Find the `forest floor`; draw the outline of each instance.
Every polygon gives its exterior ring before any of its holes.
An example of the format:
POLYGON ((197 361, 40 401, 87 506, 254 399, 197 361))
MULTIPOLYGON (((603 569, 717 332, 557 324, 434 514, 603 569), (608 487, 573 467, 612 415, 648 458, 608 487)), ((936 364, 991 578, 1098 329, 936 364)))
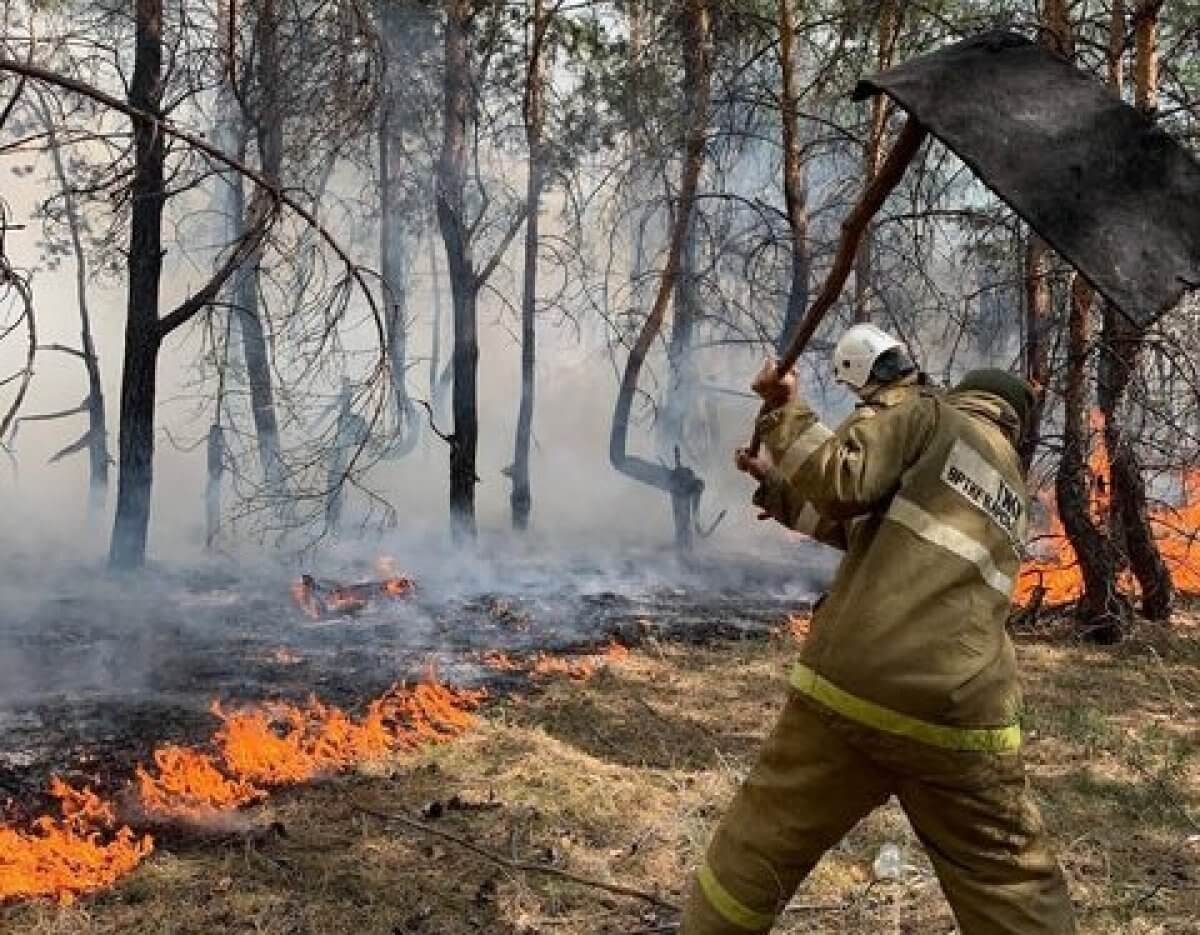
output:
MULTIPOLYGON (((797 637, 783 627, 772 638, 691 645, 651 640, 582 681, 563 676, 485 706, 477 728, 451 744, 278 795, 245 816, 267 833, 163 840, 143 866, 111 890, 67 906, 33 903, 0 909, 0 930, 11 935, 253 932, 376 935, 407 933, 668 933, 675 914, 652 903, 513 864, 548 866, 678 903, 689 872, 781 704, 797 637), (386 820, 371 812, 407 817, 409 823, 386 820), (506 866, 466 845, 488 851, 506 866)), ((1188 614, 1170 637, 1149 628, 1115 649, 1081 646, 1052 629, 1019 640, 1027 697, 1026 751, 1032 783, 1066 870, 1083 933, 1192 933, 1200 916, 1200 623, 1188 614)), ((870 817, 824 859, 794 901, 777 931, 816 933, 953 933, 954 924, 929 865, 901 811, 893 802, 870 817), (871 862, 884 842, 899 842, 909 863, 903 881, 871 883, 871 862)))

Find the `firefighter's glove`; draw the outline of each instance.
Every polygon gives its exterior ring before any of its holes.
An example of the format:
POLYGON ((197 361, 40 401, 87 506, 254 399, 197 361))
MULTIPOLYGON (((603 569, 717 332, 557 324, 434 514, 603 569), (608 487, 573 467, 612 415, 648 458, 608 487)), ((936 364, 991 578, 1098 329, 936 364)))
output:
POLYGON ((752 382, 752 390, 763 399, 765 407, 769 410, 776 409, 794 400, 797 394, 797 386, 794 374, 790 372, 779 378, 777 371, 778 361, 768 356, 752 382))

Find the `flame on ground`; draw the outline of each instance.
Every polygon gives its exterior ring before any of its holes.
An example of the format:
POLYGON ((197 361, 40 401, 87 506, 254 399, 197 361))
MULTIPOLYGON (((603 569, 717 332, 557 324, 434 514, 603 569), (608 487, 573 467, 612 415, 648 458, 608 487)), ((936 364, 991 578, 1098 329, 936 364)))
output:
POLYGON ((454 690, 435 681, 431 680, 412 687, 397 685, 370 704, 361 718, 355 719, 342 710, 312 698, 302 706, 277 701, 229 711, 216 702, 211 710, 222 722, 213 739, 214 755, 188 748, 168 747, 155 752, 156 771, 138 770, 138 792, 141 806, 152 815, 177 819, 201 818, 212 812, 236 807, 266 796, 268 788, 299 783, 347 769, 358 763, 379 759, 391 753, 447 741, 468 730, 474 722, 473 712, 484 696, 484 692, 454 690))
POLYGON ((807 613, 792 613, 773 631, 778 638, 787 638, 799 643, 803 643, 809 633, 811 622, 811 615, 807 613))
POLYGON ((374 598, 393 599, 409 597, 415 590, 415 584, 412 579, 395 571, 392 559, 380 559, 381 580, 348 585, 321 585, 310 575, 305 574, 291 584, 290 591, 293 602, 311 619, 320 620, 330 617, 357 614, 366 608, 374 598))
MULTIPOLYGON (((431 671, 429 680, 412 687, 399 684, 371 703, 360 719, 313 699, 299 706, 275 702, 228 711, 214 702, 212 710, 222 723, 212 739, 213 753, 167 743, 154 751, 152 768, 137 766, 133 786, 140 811, 157 820, 203 820, 267 797, 268 789, 342 771, 360 762, 451 740, 470 728, 485 692, 456 690, 440 684, 431 671)), ((68 903, 77 895, 103 889, 134 869, 154 848, 151 836, 139 837, 126 825, 117 830, 116 808, 87 789, 79 790, 55 779, 50 792, 58 800, 61 817, 42 816, 27 831, 0 824, 0 900, 49 896, 68 903)))
POLYGON ((150 836, 137 837, 127 826, 115 831, 116 817, 112 806, 87 789, 77 789, 56 778, 51 783, 51 794, 57 799, 61 817, 45 816, 38 818, 27 832, 0 824, 0 902, 20 898, 53 898, 69 904, 77 895, 105 888, 135 868, 154 849, 150 836))
POLYGON ((538 652, 524 659, 514 658, 506 653, 497 651, 484 654, 482 661, 484 665, 496 671, 525 672, 534 677, 564 676, 577 681, 584 681, 590 678, 604 665, 621 662, 630 655, 629 648, 613 639, 597 653, 571 657, 538 652))
POLYGON ((236 808, 262 798, 266 794, 246 780, 231 778, 221 771, 213 757, 194 749, 175 745, 167 745, 154 750, 154 773, 138 765, 135 776, 139 803, 146 812, 159 816, 187 814, 193 816, 236 808))
MULTIPOLYGON (((1083 580, 1076 554, 1069 541, 1052 493, 1048 491, 1040 498, 1050 518, 1049 528, 1034 544, 1036 556, 1023 564, 1013 598, 1014 603, 1025 606, 1040 593, 1043 605, 1062 605, 1078 600, 1083 592, 1083 580)), ((1150 511, 1149 518, 1156 543, 1178 591, 1200 595, 1200 470, 1183 476, 1181 505, 1174 507, 1161 506, 1150 511)), ((1088 461, 1090 513, 1093 522, 1103 527, 1107 522, 1110 500, 1111 476, 1102 434, 1103 420, 1098 410, 1091 415, 1092 448, 1088 461)), ((1128 595, 1138 591, 1136 578, 1125 570, 1118 578, 1118 586, 1128 595)))

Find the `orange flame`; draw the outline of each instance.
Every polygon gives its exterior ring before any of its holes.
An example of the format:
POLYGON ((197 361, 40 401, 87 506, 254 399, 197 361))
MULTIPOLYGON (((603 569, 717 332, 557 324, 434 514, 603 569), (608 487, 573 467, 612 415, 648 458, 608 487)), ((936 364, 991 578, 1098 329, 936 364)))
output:
MULTIPOLYGON (((454 690, 437 682, 431 671, 429 680, 410 688, 399 684, 371 703, 360 720, 311 698, 303 707, 275 702, 228 712, 214 701, 212 710, 223 722, 213 737, 214 754, 168 743, 155 750, 153 768, 137 767, 133 784, 141 810, 156 818, 201 820, 264 798, 269 787, 297 783, 396 751, 409 751, 454 739, 474 725, 474 711, 486 695, 483 691, 454 690)), ((114 831, 117 821, 114 806, 87 789, 77 790, 55 778, 50 792, 58 799, 62 817, 39 817, 27 831, 0 824, 0 900, 50 896, 69 903, 77 895, 104 888, 134 869, 154 848, 151 836, 136 837, 127 826, 114 831)))
POLYGON ((293 602, 311 619, 318 620, 323 616, 324 610, 315 592, 315 582, 307 575, 291 583, 290 591, 293 602))
POLYGON ((799 643, 803 643, 809 632, 812 617, 806 613, 794 613, 789 615, 781 625, 775 631, 780 637, 785 636, 799 643))
POLYGON ((381 559, 380 564, 386 575, 380 581, 328 587, 321 587, 312 576, 306 574, 290 584, 290 593, 293 601, 310 619, 319 620, 329 616, 342 616, 355 614, 365 609, 373 598, 397 599, 409 596, 415 591, 415 584, 412 579, 394 572, 391 559, 381 559))
POLYGON ((601 666, 620 663, 630 655, 630 649, 613 639, 597 653, 572 658, 541 652, 536 653, 524 660, 514 658, 503 652, 495 651, 484 654, 482 658, 483 665, 498 671, 526 672, 536 677, 565 676, 573 680, 582 681, 590 679, 601 666))
MULTIPOLYGON (((1052 493, 1046 492, 1042 501, 1050 517, 1049 528, 1040 538, 1035 548, 1040 554, 1023 565, 1013 599, 1014 603, 1025 605, 1041 588, 1043 604, 1060 605, 1073 602, 1082 595, 1084 586, 1077 556, 1067 536, 1052 493)), ((1177 589, 1190 594, 1200 593, 1200 549, 1194 549, 1200 534, 1200 472, 1190 472, 1183 477, 1183 504, 1175 508, 1161 507, 1150 511, 1149 518, 1156 543, 1177 589)), ((1111 495, 1111 477, 1107 453, 1103 441, 1103 416, 1094 410, 1090 418, 1093 441, 1088 463, 1090 513, 1093 522, 1102 527, 1107 524, 1111 495)), ((1117 582, 1122 591, 1133 595, 1138 589, 1136 579, 1127 571, 1120 575, 1117 582)))
POLYGON ((472 710, 481 702, 484 692, 454 690, 432 681, 412 687, 396 686, 371 703, 358 721, 342 710, 311 698, 303 707, 276 701, 229 712, 214 701, 211 711, 223 722, 212 740, 218 754, 212 756, 189 748, 165 747, 155 752, 156 773, 138 769, 138 790, 142 807, 150 813, 173 818, 197 818, 213 811, 234 808, 265 796, 264 787, 301 783, 322 775, 339 772, 357 763, 380 758, 395 750, 413 750, 425 744, 445 742, 473 726, 472 710))
POLYGON ((166 745, 155 750, 153 755, 156 772, 152 774, 139 764, 136 770, 137 795, 143 809, 158 816, 200 815, 204 813, 236 808, 262 798, 266 794, 247 781, 231 779, 220 770, 212 757, 193 749, 174 745, 166 745))
POLYGON ((51 793, 58 801, 62 817, 43 816, 36 820, 30 832, 0 824, 0 902, 16 898, 47 897, 69 904, 78 894, 92 892, 108 886, 135 868, 154 848, 149 836, 137 837, 127 826, 113 832, 117 819, 112 807, 86 788, 77 789, 56 778, 51 782, 51 793))
POLYGON ((574 680, 581 681, 589 679, 597 671, 595 662, 585 657, 574 659, 543 653, 539 653, 534 657, 530 671, 537 676, 564 675, 574 680))

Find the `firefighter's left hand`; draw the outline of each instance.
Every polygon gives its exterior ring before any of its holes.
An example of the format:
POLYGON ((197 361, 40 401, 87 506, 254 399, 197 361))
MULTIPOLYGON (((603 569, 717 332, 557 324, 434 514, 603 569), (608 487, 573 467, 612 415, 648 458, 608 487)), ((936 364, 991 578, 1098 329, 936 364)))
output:
POLYGON ((751 454, 749 448, 736 448, 734 461, 738 470, 747 473, 761 483, 766 477, 771 465, 767 457, 761 452, 756 456, 751 454))

